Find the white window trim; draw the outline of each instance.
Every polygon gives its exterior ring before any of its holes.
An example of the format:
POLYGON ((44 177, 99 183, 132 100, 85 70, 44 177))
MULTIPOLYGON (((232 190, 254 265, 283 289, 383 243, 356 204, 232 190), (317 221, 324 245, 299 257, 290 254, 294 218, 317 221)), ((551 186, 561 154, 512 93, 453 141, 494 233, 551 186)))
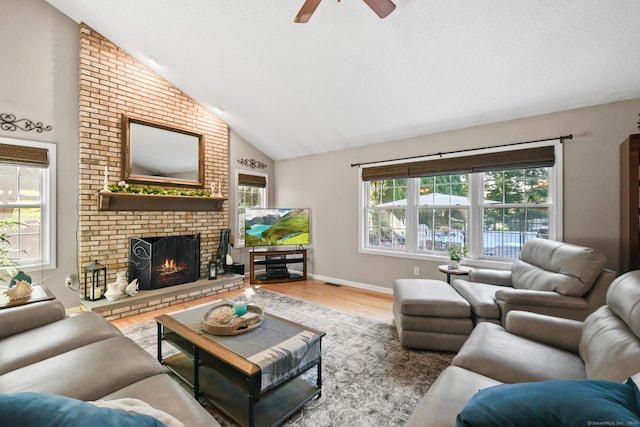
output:
MULTIPOLYGON (((550 170, 549 203, 549 238, 553 240, 562 241, 563 235, 563 152, 561 139, 556 139, 509 146, 474 150, 473 154, 479 154, 510 151, 548 146, 554 146, 555 164, 550 170)), ((362 166, 359 173, 359 204, 358 227, 359 253, 447 263, 449 260, 448 256, 419 252, 413 249, 416 245, 409 246, 409 243, 416 239, 415 230, 411 232, 407 231, 407 249, 397 249, 393 248, 385 249, 367 247, 366 215, 367 211, 368 195, 364 190, 365 186, 362 177, 362 166)), ((476 257, 482 252, 480 240, 476 239, 475 247, 471 247, 467 262, 473 266, 508 269, 514 261, 513 259, 489 258, 476 257)), ((476 236, 482 229, 482 215, 471 215, 471 205, 479 203, 483 198, 483 186, 476 183, 472 186, 471 182, 481 179, 479 174, 470 174, 470 187, 476 194, 469 194, 470 204, 469 227, 476 236)), ((412 190, 415 186, 409 186, 406 200, 414 200, 413 205, 407 204, 407 224, 414 218, 417 213, 415 208, 417 199, 416 191, 412 190)), ((410 161, 419 161, 468 156, 469 152, 456 153, 428 156, 412 159, 410 161)), ((407 163, 407 160, 377 163, 376 166, 407 163)))
MULTIPOLYGON (((263 173, 251 171, 241 170, 235 170, 235 177, 234 186, 236 194, 236 199, 234 209, 235 215, 234 217, 237 221, 234 233, 237 233, 240 227, 239 200, 238 201, 239 195, 237 190, 239 186, 239 174, 261 176, 265 178, 264 196, 261 204, 260 208, 266 208, 268 204, 268 198, 269 176, 267 173, 263 173)), ((237 247, 244 247, 244 243, 242 246, 238 245, 237 247)), ((239 235, 236 241, 239 242, 239 235)))
POLYGON ((56 182, 57 172, 56 168, 57 162, 56 144, 29 140, 21 140, 12 138, 0 137, 0 143, 13 145, 46 149, 48 152, 49 164, 47 168, 43 168, 42 186, 41 233, 41 258, 40 262, 34 263, 22 263, 18 262, 18 266, 25 271, 46 270, 56 269, 56 182))

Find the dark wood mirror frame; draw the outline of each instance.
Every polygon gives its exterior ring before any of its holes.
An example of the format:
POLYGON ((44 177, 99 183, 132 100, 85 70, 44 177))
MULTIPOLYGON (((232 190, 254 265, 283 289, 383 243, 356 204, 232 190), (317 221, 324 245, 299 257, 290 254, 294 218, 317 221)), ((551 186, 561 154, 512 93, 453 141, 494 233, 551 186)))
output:
POLYGON ((155 184, 167 184, 179 186, 204 187, 204 135, 162 124, 130 117, 122 113, 122 178, 125 182, 155 184))

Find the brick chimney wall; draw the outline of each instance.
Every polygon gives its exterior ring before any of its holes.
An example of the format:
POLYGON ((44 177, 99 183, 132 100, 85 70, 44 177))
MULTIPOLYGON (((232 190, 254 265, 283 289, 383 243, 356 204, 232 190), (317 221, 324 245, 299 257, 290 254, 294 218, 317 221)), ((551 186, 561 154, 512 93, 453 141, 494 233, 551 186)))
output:
MULTIPOLYGON (((103 188, 105 165, 109 172, 109 184, 115 184, 121 180, 122 163, 121 113, 152 122, 158 122, 204 134, 205 144, 205 190, 213 183, 222 182, 222 196, 228 197, 228 182, 229 130, 226 124, 179 90, 89 27, 81 23, 80 28, 80 82, 79 153, 80 157, 78 259, 83 282, 83 268, 96 259, 107 268, 107 283, 115 281, 115 272, 127 270, 129 236, 146 237, 201 233, 201 276, 206 276, 208 261, 217 248, 220 230, 228 227, 228 210, 226 201, 221 211, 98 211, 96 194, 103 188)), ((165 189, 174 187, 163 185, 165 189)))

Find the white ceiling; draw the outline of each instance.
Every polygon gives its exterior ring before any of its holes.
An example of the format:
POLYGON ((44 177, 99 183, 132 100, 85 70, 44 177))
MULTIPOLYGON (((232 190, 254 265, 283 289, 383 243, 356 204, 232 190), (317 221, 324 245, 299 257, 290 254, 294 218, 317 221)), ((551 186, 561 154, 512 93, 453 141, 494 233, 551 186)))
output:
POLYGON ((305 0, 46 0, 79 23, 83 21, 220 117, 238 134, 275 160, 284 159, 487 123, 627 99, 640 98, 640 0, 395 0, 397 10, 381 21, 362 0, 323 0, 308 24, 296 24, 292 21, 305 0), (156 58, 158 65, 151 65, 148 58, 156 58))

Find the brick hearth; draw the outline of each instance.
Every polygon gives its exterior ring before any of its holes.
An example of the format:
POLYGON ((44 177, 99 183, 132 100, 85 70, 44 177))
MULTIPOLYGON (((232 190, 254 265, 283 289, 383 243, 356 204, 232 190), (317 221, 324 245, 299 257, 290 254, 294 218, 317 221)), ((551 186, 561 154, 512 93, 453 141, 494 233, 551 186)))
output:
POLYGON ((115 301, 109 301, 105 298, 95 301, 81 301, 81 310, 94 312, 109 320, 114 320, 166 307, 242 288, 244 284, 244 278, 241 274, 228 277, 222 277, 215 280, 202 279, 195 282, 153 290, 141 291, 133 296, 123 297, 115 301))

